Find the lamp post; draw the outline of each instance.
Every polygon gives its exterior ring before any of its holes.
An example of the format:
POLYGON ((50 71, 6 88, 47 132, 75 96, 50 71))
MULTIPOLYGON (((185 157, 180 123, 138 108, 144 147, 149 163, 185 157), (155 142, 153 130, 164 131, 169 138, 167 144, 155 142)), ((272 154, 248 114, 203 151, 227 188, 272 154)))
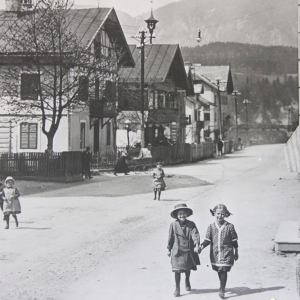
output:
POLYGON ((289 132, 290 131, 290 127, 291 115, 291 106, 289 106, 288 109, 288 122, 287 131, 289 132))
POLYGON ((219 138, 222 139, 222 111, 221 104, 220 87, 220 81, 222 81, 218 78, 216 79, 217 89, 218 98, 219 114, 219 129, 220 133, 219 134, 219 138))
POLYGON ((247 147, 249 144, 249 132, 248 117, 248 108, 247 110, 248 104, 252 103, 250 100, 246 99, 244 99, 243 102, 245 104, 246 112, 246 118, 247 134, 247 147))
POLYGON ((155 28, 158 21, 154 19, 153 14, 151 8, 151 15, 149 19, 145 20, 149 29, 150 35, 146 36, 147 32, 148 31, 144 28, 139 29, 139 34, 135 36, 132 36, 132 38, 135 38, 139 43, 138 47, 141 51, 141 104, 141 145, 144 149, 145 145, 145 131, 144 126, 145 126, 144 105, 144 76, 145 54, 145 43, 150 40, 151 45, 152 43, 152 38, 154 38, 153 31, 155 28), (147 37, 148 38, 150 39, 146 41, 147 37))
POLYGON ((239 90, 234 90, 232 93, 233 97, 234 95, 235 102, 235 106, 236 122, 236 143, 238 140, 238 115, 237 100, 237 96, 242 94, 237 91, 239 90))
POLYGON ((129 133, 131 130, 131 122, 130 120, 126 120, 125 123, 125 128, 127 132, 127 144, 128 150, 130 145, 129 138, 129 133))

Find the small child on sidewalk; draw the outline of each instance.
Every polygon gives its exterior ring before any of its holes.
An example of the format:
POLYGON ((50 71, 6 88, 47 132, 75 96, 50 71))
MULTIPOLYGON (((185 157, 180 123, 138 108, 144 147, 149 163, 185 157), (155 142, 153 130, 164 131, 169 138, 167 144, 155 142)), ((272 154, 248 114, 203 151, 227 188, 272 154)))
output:
POLYGON ((237 240, 238 238, 233 224, 227 222, 225 219, 231 215, 226 206, 222 204, 217 204, 211 211, 212 215, 216 217, 216 221, 209 225, 204 242, 201 245, 201 250, 210 244, 210 258, 213 270, 217 271, 219 276, 220 284, 219 294, 220 298, 225 298, 225 290, 227 279, 227 272, 229 272, 234 264, 234 260, 238 260, 238 244, 237 240))
POLYGON ((20 194, 17 188, 14 187, 15 182, 13 178, 9 176, 9 177, 6 178, 5 183, 6 187, 3 189, 3 193, 2 195, 4 202, 3 212, 4 214, 4 219, 6 223, 5 229, 9 229, 9 220, 11 213, 15 220, 16 226, 17 228, 18 226, 18 220, 16 214, 22 213, 21 212, 21 208, 20 204, 19 199, 20 194))
POLYGON ((161 191, 165 190, 166 185, 164 179, 163 179, 165 175, 164 176, 164 172, 162 168, 162 163, 160 162, 157 163, 157 167, 153 172, 153 182, 154 196, 154 200, 156 200, 157 193, 158 193, 158 197, 157 200, 160 200, 161 191))
POLYGON ((176 297, 180 296, 180 287, 181 273, 185 272, 185 281, 186 291, 191 291, 190 274, 191 270, 197 270, 197 265, 200 265, 199 255, 198 254, 200 250, 199 246, 200 242, 200 236, 196 226, 194 222, 187 220, 187 217, 191 216, 193 213, 192 209, 188 208, 186 204, 177 204, 171 214, 172 219, 173 218, 177 220, 171 223, 169 231, 168 244, 167 248, 168 250, 167 254, 171 259, 172 270, 175 274, 175 278, 176 288, 174 294, 175 298, 176 297))

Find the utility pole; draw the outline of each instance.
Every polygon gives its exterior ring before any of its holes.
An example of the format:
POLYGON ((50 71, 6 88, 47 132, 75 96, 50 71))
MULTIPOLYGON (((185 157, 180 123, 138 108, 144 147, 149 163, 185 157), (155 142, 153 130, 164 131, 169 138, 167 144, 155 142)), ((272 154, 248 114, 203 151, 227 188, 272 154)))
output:
POLYGON ((148 32, 142 28, 139 32, 140 34, 141 42, 140 47, 141 45, 141 115, 142 113, 141 120, 141 147, 144 148, 145 146, 145 135, 144 126, 145 122, 144 115, 144 74, 145 54, 145 34, 148 32))
POLYGON ((234 96, 235 100, 235 107, 236 123, 236 142, 238 142, 238 113, 237 100, 237 96, 242 94, 237 91, 239 90, 234 90, 232 94, 234 96))
POLYGON ((244 99, 243 103, 245 104, 246 112, 246 118, 247 134, 247 147, 249 144, 249 131, 248 116, 248 110, 247 108, 248 104, 253 103, 247 99, 244 99))
POLYGON ((217 86, 218 90, 217 91, 218 95, 219 117, 219 129, 220 133, 219 134, 219 138, 222 139, 222 111, 221 104, 220 87, 220 79, 216 79, 217 86))

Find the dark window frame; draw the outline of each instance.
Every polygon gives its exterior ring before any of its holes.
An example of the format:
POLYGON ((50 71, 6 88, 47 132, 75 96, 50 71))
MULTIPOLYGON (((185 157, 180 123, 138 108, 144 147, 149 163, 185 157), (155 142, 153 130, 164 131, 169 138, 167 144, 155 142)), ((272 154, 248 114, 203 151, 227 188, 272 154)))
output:
POLYGON ((37 149, 38 131, 38 123, 29 123, 25 122, 20 124, 20 149, 37 149), (26 135, 27 133, 27 139, 26 137, 24 142, 24 135, 26 135), (26 131, 22 128, 27 127, 27 131, 26 131), (32 127, 36 128, 32 130, 32 127), (33 140, 33 144, 32 146, 32 142, 33 140), (24 144, 25 141, 25 146, 24 144))

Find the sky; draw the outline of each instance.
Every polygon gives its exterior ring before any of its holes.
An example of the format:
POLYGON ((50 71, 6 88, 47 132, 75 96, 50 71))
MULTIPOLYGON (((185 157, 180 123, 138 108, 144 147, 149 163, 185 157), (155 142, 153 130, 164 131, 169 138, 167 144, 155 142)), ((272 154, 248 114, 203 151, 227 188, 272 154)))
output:
MULTIPOLYGON (((143 13, 151 11, 151 0, 74 0, 74 4, 79 8, 92 7, 113 7, 117 10, 125 12, 134 17, 143 13)), ((169 3, 179 1, 177 0, 153 0, 153 8, 154 10, 169 3)), ((0 9, 5 9, 5 0, 0 0, 0 9)))

